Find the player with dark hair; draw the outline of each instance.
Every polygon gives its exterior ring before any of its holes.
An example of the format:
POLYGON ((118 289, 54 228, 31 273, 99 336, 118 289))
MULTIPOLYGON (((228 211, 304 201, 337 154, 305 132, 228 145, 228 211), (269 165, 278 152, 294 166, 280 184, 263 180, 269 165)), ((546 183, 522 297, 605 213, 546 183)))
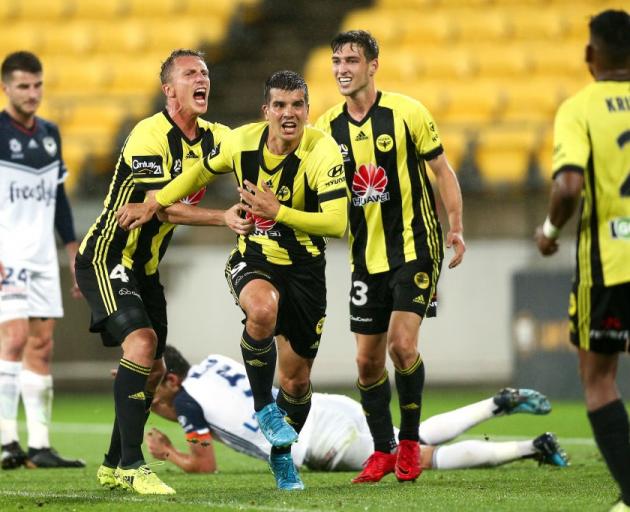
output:
MULTIPOLYGON (((154 428, 146 434, 145 439, 150 453, 159 460, 169 461, 189 473, 211 473, 218 469, 212 441, 216 440, 237 451, 252 457, 265 460, 269 457, 270 447, 253 418, 254 414, 252 394, 246 378, 244 366, 225 356, 213 354, 192 367, 176 348, 167 345, 164 356, 168 372, 155 394, 152 411, 169 420, 179 422, 190 444, 188 452, 178 450, 166 435, 154 428)), ((424 469, 454 469, 495 466, 524 458, 533 458, 542 463, 563 467, 568 465, 567 459, 552 433, 545 433, 534 439, 502 442, 468 440, 448 445, 443 445, 481 422, 508 414, 527 413, 540 415, 549 413, 552 407, 543 395, 534 390, 505 388, 490 398, 432 417, 421 424, 419 434, 423 444, 422 463, 424 469)), ((324 471, 339 471, 358 470, 373 450, 372 438, 360 404, 346 396, 314 393, 312 408, 293 454, 296 465, 324 471)))
POLYGON ((74 298, 82 297, 74 281, 74 259, 78 246, 69 202, 65 192, 64 183, 68 172, 63 160, 61 141, 58 126, 35 115, 43 95, 43 68, 37 56, 24 50, 7 55, 1 66, 2 86, 8 100, 7 108, 0 114, 0 272, 0 411, 1 469, 11 469, 23 466, 45 468, 68 467, 85 467, 82 460, 66 460, 50 447, 49 430, 52 409, 53 385, 50 367, 52 355, 55 319, 63 316, 58 263, 54 231, 59 234, 68 255, 73 282, 71 293, 74 298), (23 451, 18 441, 17 418, 20 393, 25 407, 28 435, 28 454, 23 451))
POLYGON ((580 218, 578 231, 576 271, 569 303, 571 342, 578 347, 579 370, 585 393, 586 406, 595 439, 612 475, 621 489, 621 500, 612 510, 630 510, 630 440, 628 416, 616 384, 616 378, 619 352, 627 352, 630 345, 630 15, 625 11, 607 10, 593 17, 590 22, 590 38, 586 50, 586 62, 595 81, 564 102, 557 112, 554 131, 553 179, 548 216, 536 233, 536 246, 545 257, 557 252, 559 231, 574 213, 581 198, 580 218))
POLYGON ((207 111, 210 86, 208 69, 202 53, 191 50, 175 50, 164 63, 160 75, 167 106, 164 110, 139 122, 129 135, 124 145, 101 213, 81 244, 76 266, 78 283, 92 310, 91 331, 100 333, 106 346, 121 346, 123 351, 114 384, 115 417, 110 447, 97 474, 98 481, 104 485, 114 479, 124 487, 142 494, 171 494, 176 492, 160 480, 145 463, 141 448, 144 427, 154 391, 164 372, 162 357, 167 335, 166 301, 159 277, 158 265, 171 239, 176 222, 194 225, 227 225, 239 232, 237 225, 246 224, 240 217, 241 208, 237 205, 226 212, 196 207, 206 189, 166 209, 159 218, 153 218, 143 227, 129 232, 118 227, 114 213, 119 207, 130 201, 141 201, 181 174, 187 174, 196 162, 202 161, 214 146, 222 141, 229 131, 226 126, 205 121, 199 117, 207 111))
POLYGON ((421 473, 418 433, 425 376, 424 364, 418 350, 418 333, 423 317, 436 315, 436 287, 443 257, 443 239, 431 185, 426 170, 426 162, 432 170, 447 213, 450 228, 446 237, 446 245, 456 250, 448 268, 459 266, 465 252, 462 218, 462 199, 457 179, 444 153, 437 127, 429 112, 421 103, 406 96, 376 90, 375 75, 379 67, 377 42, 368 32, 357 30, 338 34, 331 42, 333 74, 344 101, 326 112, 318 119, 316 126, 333 135, 343 155, 347 185, 352 195, 349 219, 352 272, 350 298, 350 324, 357 343, 358 384, 363 408, 374 439, 374 453, 354 483, 376 482, 392 471, 400 481, 414 481, 421 473), (397 444, 389 407, 391 393, 388 375, 385 365, 387 352, 395 365, 395 380, 400 402, 401 423, 397 444))
POLYGON ((308 112, 308 90, 302 76, 290 71, 279 71, 270 76, 265 83, 263 111, 266 121, 245 125, 233 131, 192 174, 183 175, 155 196, 155 201, 126 207, 119 212, 119 220, 123 226, 133 228, 150 218, 154 212, 211 181, 216 175, 235 172, 244 209, 256 225, 252 234, 239 237, 237 248, 231 254, 226 269, 226 278, 235 299, 245 314, 245 326, 241 340, 241 349, 253 395, 256 418, 265 436, 273 446, 269 460, 278 488, 286 490, 303 489, 303 484, 291 458, 291 448, 309 413, 312 393, 310 371, 319 346, 326 310, 325 261, 324 256, 326 236, 342 237, 347 223, 347 197, 340 153, 334 140, 320 130, 306 125, 308 112), (275 400, 271 393, 277 358, 278 358, 280 390, 275 400))

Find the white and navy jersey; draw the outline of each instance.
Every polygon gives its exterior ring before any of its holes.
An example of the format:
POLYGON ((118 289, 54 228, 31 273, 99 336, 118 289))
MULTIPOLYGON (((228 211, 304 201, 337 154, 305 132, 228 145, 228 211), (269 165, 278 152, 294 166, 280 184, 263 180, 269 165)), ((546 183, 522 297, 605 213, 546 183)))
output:
POLYGON ((54 233, 54 224, 57 188, 65 179, 67 171, 62 159, 60 135, 57 126, 43 119, 37 117, 33 129, 27 129, 16 122, 4 110, 0 115, 0 261, 7 263, 18 262, 30 270, 41 270, 57 264, 57 257, 54 233))
MULTIPOLYGON (((184 391, 177 395, 174 403, 179 423, 184 429, 189 440, 196 439, 203 442, 209 432, 214 439, 242 453, 264 460, 268 459, 271 447, 261 432, 256 419, 252 394, 244 366, 230 358, 220 355, 210 355, 200 364, 191 367, 183 384, 184 391)), ((301 464, 304 457, 304 451, 297 443, 292 450, 294 461, 297 465, 301 464)), ((277 392, 274 388, 274 397, 277 392)))

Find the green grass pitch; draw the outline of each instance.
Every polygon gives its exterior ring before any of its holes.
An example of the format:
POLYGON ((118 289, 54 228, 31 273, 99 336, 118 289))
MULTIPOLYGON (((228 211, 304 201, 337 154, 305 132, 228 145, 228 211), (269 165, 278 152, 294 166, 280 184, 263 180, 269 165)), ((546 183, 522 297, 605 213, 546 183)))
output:
MULTIPOLYGON (((549 416, 538 417, 521 414, 492 420, 469 432, 468 437, 485 437, 497 440, 533 437, 545 431, 554 431, 571 458, 570 468, 539 467, 531 460, 521 461, 497 468, 449 471, 425 471, 415 484, 399 484, 391 474, 378 484, 358 486, 349 483, 354 473, 321 473, 304 470, 302 474, 308 490, 298 493, 275 491, 273 478, 264 463, 233 452, 220 445, 216 449, 221 472, 213 475, 187 475, 171 464, 155 467, 156 472, 178 492, 174 497, 148 497, 100 488, 94 477, 108 441, 113 409, 112 397, 105 395, 61 395, 56 396, 53 417, 52 444, 65 456, 81 457, 89 464, 85 470, 20 470, 0 472, 0 511, 100 511, 131 510, 135 512, 162 510, 173 512, 208 510, 231 511, 311 511, 318 510, 403 512, 409 510, 438 511, 605 511, 617 500, 617 491, 592 440, 583 404, 579 402, 552 402, 553 410, 549 416)), ((493 392, 445 391, 428 389, 425 393, 424 417, 484 398, 493 392)), ((155 426, 165 431, 178 446, 185 447, 182 433, 177 425, 152 416, 147 426, 155 426)))

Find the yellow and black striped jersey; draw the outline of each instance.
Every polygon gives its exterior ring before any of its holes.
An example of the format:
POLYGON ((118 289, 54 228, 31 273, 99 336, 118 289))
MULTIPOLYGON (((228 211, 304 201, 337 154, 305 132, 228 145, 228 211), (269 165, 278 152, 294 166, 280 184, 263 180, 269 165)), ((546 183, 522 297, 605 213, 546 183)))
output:
POLYGON ((227 126, 198 119, 199 136, 189 141, 165 110, 139 122, 129 135, 122 149, 101 213, 84 238, 79 251, 82 257, 94 262, 102 262, 108 260, 119 260, 126 267, 147 275, 154 274, 171 238, 175 225, 160 221, 155 217, 144 225, 131 231, 125 231, 118 226, 115 213, 123 205, 130 202, 143 202, 147 190, 160 189, 179 175, 186 172, 196 163, 207 156, 230 130, 227 126))
POLYGON ((345 166, 346 182, 351 193, 350 216, 350 247, 352 266, 365 269, 370 273, 384 272, 419 258, 430 258, 436 261, 443 259, 442 232, 438 220, 433 192, 426 172, 425 161, 439 156, 443 151, 437 127, 428 110, 419 102, 403 95, 386 92, 378 92, 376 101, 364 119, 356 121, 348 115, 345 103, 341 103, 324 113, 316 122, 316 126, 331 134, 341 150, 345 166))
POLYGON ((313 235, 289 226, 290 211, 319 212, 322 204, 343 198, 343 216, 344 224, 347 194, 341 154, 334 140, 321 130, 307 126, 297 149, 284 157, 274 168, 269 169, 265 162, 264 150, 269 129, 266 121, 244 125, 234 130, 219 144, 204 162, 206 169, 212 174, 224 174, 234 171, 238 184, 242 186, 244 180, 257 184, 259 189, 264 181, 275 194, 281 205, 281 209, 275 221, 254 217, 255 230, 247 236, 239 236, 238 249, 245 256, 260 256, 271 263, 283 265, 304 263, 323 256, 326 242, 325 237, 313 235))
POLYGON ((577 245, 577 281, 585 285, 603 285, 608 286, 630 282, 630 82, 598 81, 589 85, 567 100, 560 107, 555 118, 553 164, 554 176, 568 167, 582 169, 584 176, 584 184, 577 245))

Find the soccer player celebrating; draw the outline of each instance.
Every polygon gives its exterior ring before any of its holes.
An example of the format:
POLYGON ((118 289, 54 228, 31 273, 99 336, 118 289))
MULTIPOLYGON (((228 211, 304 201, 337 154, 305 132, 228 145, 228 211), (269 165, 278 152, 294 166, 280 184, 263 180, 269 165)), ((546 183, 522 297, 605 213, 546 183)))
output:
MULTIPOLYGON (((176 348, 167 345, 164 355, 167 373, 156 392, 152 407, 153 412, 169 420, 179 422, 190 444, 188 452, 178 450, 166 435, 154 428, 146 434, 145 439, 150 453, 159 460, 167 460, 189 473, 211 473, 218 468, 212 441, 216 440, 237 451, 265 461, 269 456, 270 448, 254 419, 253 399, 243 365, 225 356, 213 354, 192 367, 176 348)), ((419 433, 422 444, 422 465, 424 469, 456 469, 494 466, 531 457, 541 463, 564 467, 569 463, 553 434, 545 433, 534 439, 519 441, 495 442, 472 440, 443 445, 477 424, 506 414, 523 413, 542 415, 550 412, 551 407, 545 396, 534 390, 505 388, 492 397, 430 418, 422 422, 419 433)), ((373 442, 366 420, 359 403, 343 395, 312 393, 312 408, 293 453, 294 463, 314 470, 333 471, 352 471, 361 469, 362 463, 373 452, 373 442)))
POLYGON ((142 494, 171 494, 175 491, 159 479, 145 463, 141 448, 144 427, 154 391, 164 372, 162 357, 167 335, 166 301, 159 278, 158 265, 166 250, 173 233, 175 221, 198 225, 227 225, 239 232, 238 226, 247 224, 240 217, 241 209, 238 205, 227 211, 203 209, 193 205, 200 200, 201 193, 167 209, 161 218, 153 218, 146 226, 129 232, 118 227, 115 216, 116 210, 128 201, 140 201, 181 174, 186 175, 196 162, 202 160, 208 153, 230 131, 227 127, 199 119, 207 110, 210 83, 207 66, 201 53, 191 50, 175 50, 162 65, 160 76, 167 108, 136 125, 125 142, 101 213, 81 244, 76 265, 78 283, 92 310, 91 332, 100 332, 105 346, 122 346, 123 351, 114 384, 115 418, 110 447, 97 474, 98 480, 102 483, 115 479, 121 486, 142 494))
POLYGON ((255 224, 255 229, 250 235, 240 237, 226 267, 226 278, 237 303, 245 313, 245 326, 241 340, 241 349, 251 387, 258 424, 272 447, 269 461, 278 489, 297 490, 305 488, 291 458, 291 448, 307 418, 311 403, 310 371, 318 349, 324 321, 326 304, 325 267, 325 236, 342 237, 347 225, 347 196, 341 156, 334 140, 320 130, 306 125, 308 111, 308 89, 302 77, 292 71, 279 71, 265 81, 263 110, 266 121, 245 125, 235 130, 220 143, 194 174, 183 175, 158 193, 153 200, 140 205, 128 205, 119 212, 119 219, 123 226, 132 228, 148 219, 162 206, 166 206, 204 185, 220 174, 235 172, 244 209, 255 224), (280 391, 274 401, 272 386, 278 356, 280 391))
POLYGON ((611 473, 621 489, 621 500, 613 510, 630 510, 630 449, 628 416, 616 385, 618 353, 628 351, 630 340, 630 17, 627 12, 608 10, 593 17, 589 23, 590 39, 586 49, 586 62, 595 81, 567 100, 560 107, 555 118, 553 167, 554 175, 548 215, 544 223, 536 232, 536 244, 545 257, 557 252, 559 231, 573 214, 582 197, 577 246, 577 267, 569 302, 572 343, 578 347, 579 369, 585 393, 586 407, 596 441, 611 473))
MULTIPOLYGON (((38 57, 29 52, 21 51, 8 55, 2 63, 1 74, 3 88, 8 100, 7 109, 0 113, 0 295, 0 436, 2 445, 1 468, 12 469, 25 465, 42 468, 65 467, 85 467, 81 460, 66 460, 50 447, 49 434, 52 407, 53 387, 50 371, 55 319, 63 316, 58 264, 54 233, 56 229, 65 246, 74 283, 74 259, 78 245, 75 235, 71 211, 64 187, 67 171, 62 156, 60 135, 57 126, 36 116, 43 94, 43 69, 38 57), (28 454, 23 451, 18 442, 17 416, 20 393, 25 407, 28 435, 28 454)), ((74 298, 81 297, 75 282, 71 291, 74 298)))
POLYGON ((374 453, 354 483, 376 482, 392 471, 400 481, 414 481, 421 473, 418 435, 425 370, 418 348, 418 332, 423 317, 436 315, 435 291, 443 257, 442 235, 432 191, 425 167, 425 161, 434 173, 448 216, 450 229, 446 238, 446 245, 456 250, 448 268, 459 266, 465 251, 462 220, 462 199, 457 179, 444 154, 435 122, 422 104, 405 96, 376 90, 375 77, 379 63, 377 41, 366 31, 351 31, 337 35, 331 43, 333 72, 339 90, 346 100, 322 115, 315 125, 332 134, 343 154, 348 187, 352 194, 350 210, 350 246, 352 269, 350 300, 350 323, 357 342, 358 384, 363 408, 374 439, 374 453), (401 422, 397 445, 389 407, 391 392, 385 364, 387 351, 395 366, 395 380, 400 402, 401 422))

